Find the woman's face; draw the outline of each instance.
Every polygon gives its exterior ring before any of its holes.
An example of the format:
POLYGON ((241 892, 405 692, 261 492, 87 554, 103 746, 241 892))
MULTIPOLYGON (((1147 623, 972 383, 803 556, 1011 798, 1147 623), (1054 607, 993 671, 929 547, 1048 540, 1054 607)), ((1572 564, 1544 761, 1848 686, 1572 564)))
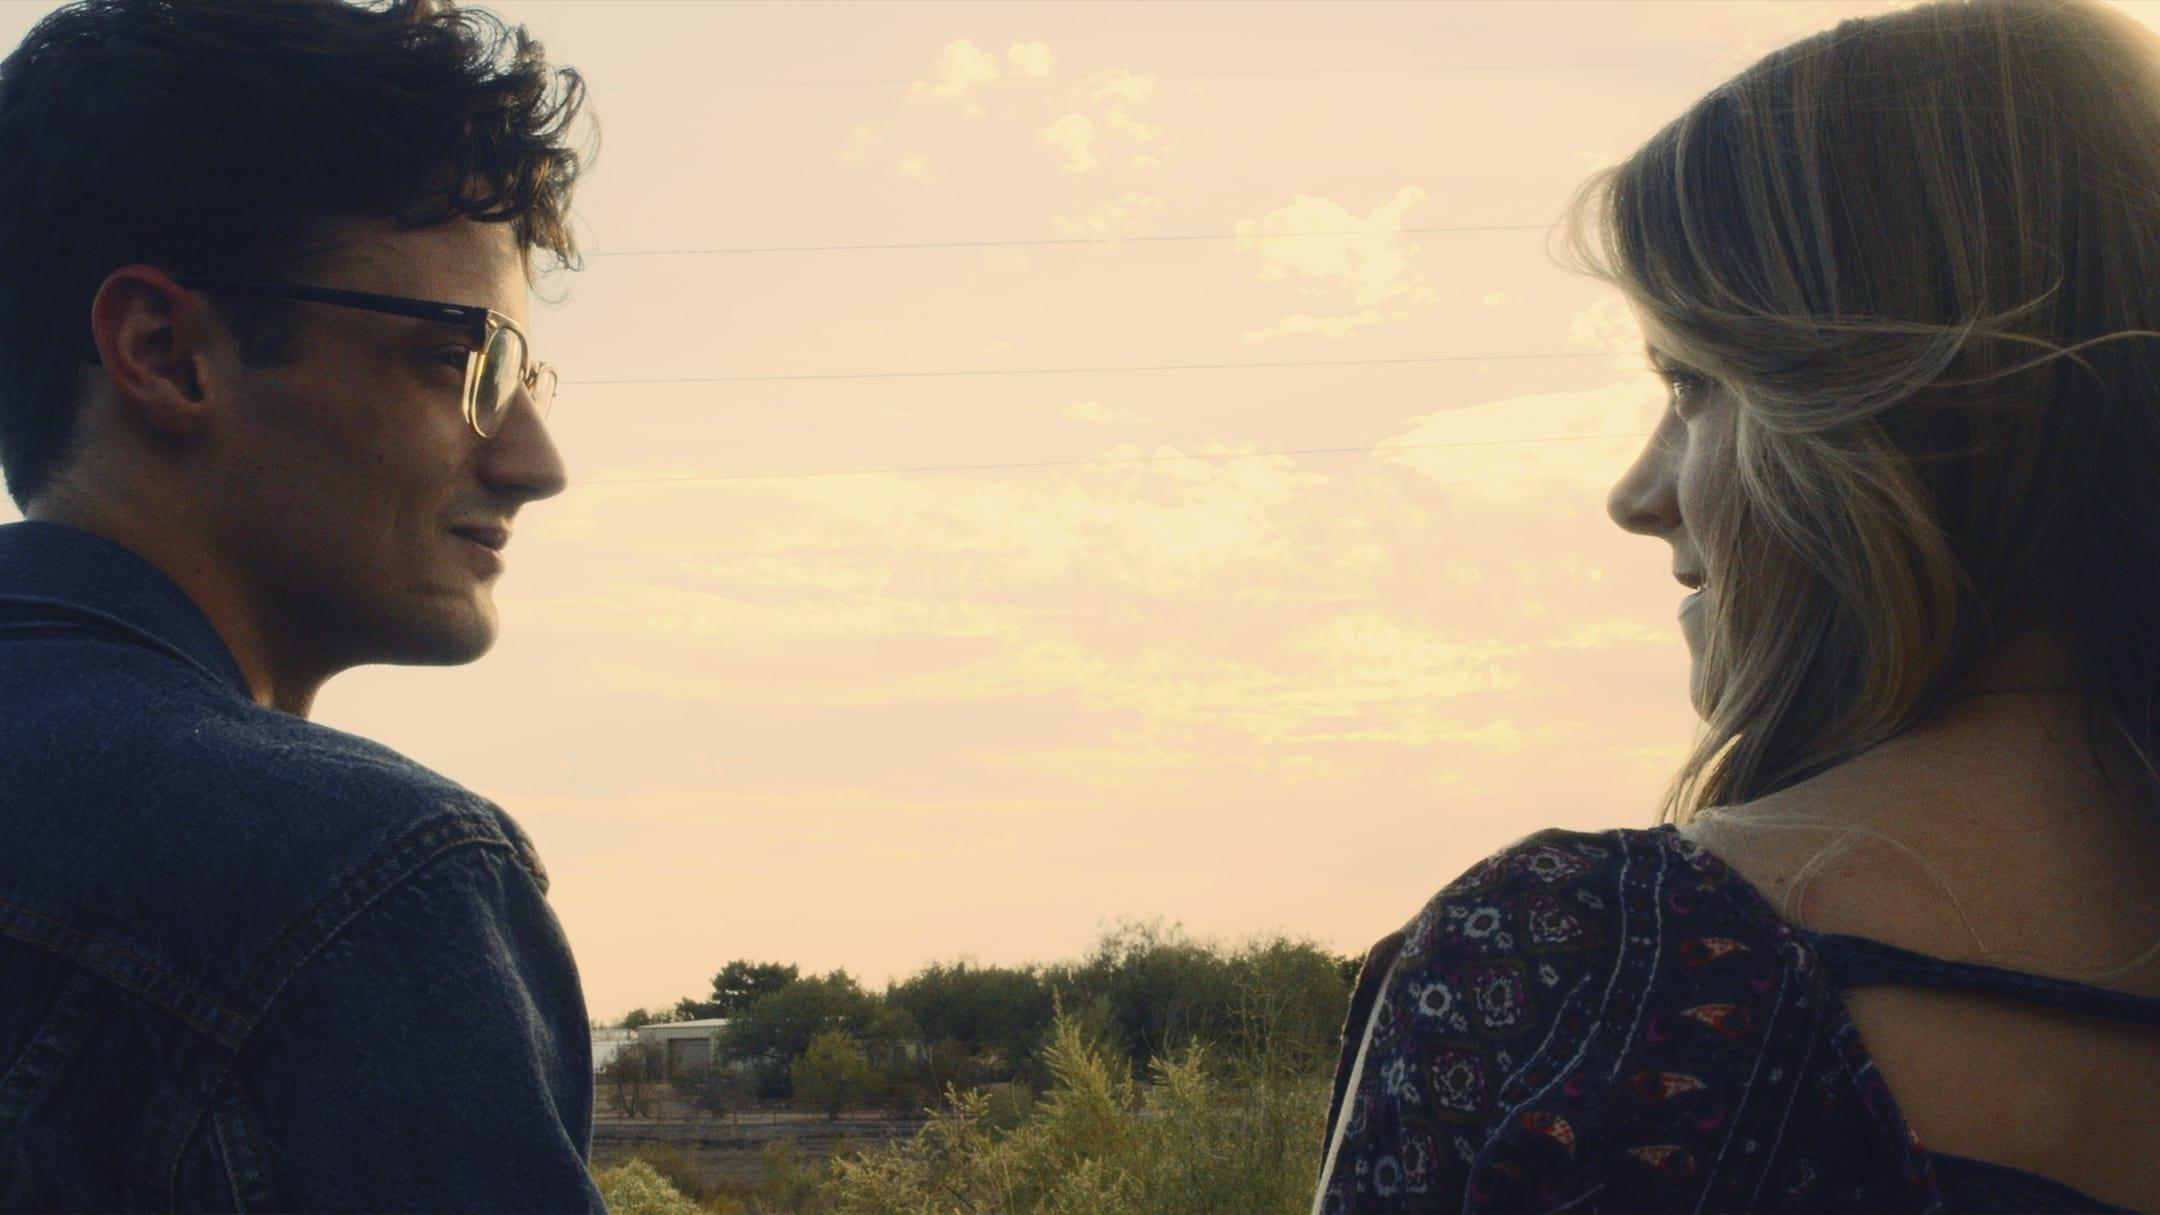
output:
MULTIPOLYGON (((1615 485, 1608 496, 1608 514, 1626 531, 1663 538, 1673 547, 1673 574, 1692 588, 1705 586, 1706 559, 1698 538, 1706 519, 1732 497, 1735 402, 1725 388, 1662 352, 1653 338, 1647 349, 1654 368, 1667 385, 1667 406, 1641 454, 1615 485)), ((1700 666, 1709 614, 1715 608, 1706 589, 1684 598, 1678 615, 1691 657, 1690 696, 1699 714, 1706 714, 1700 666)))

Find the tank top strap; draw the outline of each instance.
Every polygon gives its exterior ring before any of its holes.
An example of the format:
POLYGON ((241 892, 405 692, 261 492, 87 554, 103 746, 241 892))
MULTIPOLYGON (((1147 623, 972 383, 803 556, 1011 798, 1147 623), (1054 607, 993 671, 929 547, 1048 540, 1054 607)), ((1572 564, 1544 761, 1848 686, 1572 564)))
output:
POLYGON ((2037 975, 1986 964, 1935 958, 1869 938, 1795 929, 1812 944, 1838 990, 1887 983, 1901 983, 1991 992, 2071 1012, 2160 1027, 2160 998, 2145 997, 2052 977, 2037 975))

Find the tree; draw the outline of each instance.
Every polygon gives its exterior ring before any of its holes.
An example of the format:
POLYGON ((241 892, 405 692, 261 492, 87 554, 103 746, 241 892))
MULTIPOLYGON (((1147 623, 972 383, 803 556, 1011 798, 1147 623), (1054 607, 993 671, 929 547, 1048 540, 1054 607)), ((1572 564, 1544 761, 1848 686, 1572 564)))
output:
POLYGON ((858 1102, 874 1089, 877 1079, 858 1041, 844 1032, 828 1031, 817 1034, 804 1053, 795 1058, 790 1067, 790 1077, 797 1101, 826 1110, 829 1120, 836 1120, 843 1109, 858 1102))
POLYGON ((919 1029, 919 1040, 927 1045, 949 1040, 963 1045, 968 1052, 1002 1060, 1007 1075, 1034 1057, 1052 1023, 1053 1005, 1050 988, 1037 968, 982 967, 959 962, 950 964, 933 963, 902 982, 888 987, 886 1004, 907 1011, 919 1029))
POLYGON ((1316 1180, 1329 1071, 1298 1074, 1274 1068, 1218 1068, 1211 1052, 1198 1048, 1154 1063, 1148 1085, 1135 1084, 1122 1048, 1093 1040, 1075 1021, 1060 1017, 1042 1054, 1051 1082, 1043 1096, 1006 1115, 986 1090, 960 1092, 952 1108, 933 1118, 912 1139, 834 1159, 821 1210, 840 1215, 973 1211, 1018 1215, 1160 1215, 1164 1212, 1233 1212, 1237 1215, 1299 1215, 1309 1209, 1316 1180))
POLYGON ((1220 1043, 1234 1030, 1238 988, 1232 965, 1219 949, 1193 939, 1177 926, 1155 922, 1123 924, 1104 935, 1086 960, 1052 968, 1045 977, 1082 1024, 1112 1031, 1136 1066, 1173 1053, 1178 1047, 1196 1042, 1220 1043))
POLYGON ((631 1044, 617 1054, 603 1067, 599 1078, 602 1085, 610 1090, 614 1105, 623 1116, 634 1118, 648 1116, 658 1082, 662 1059, 656 1042, 638 1042, 631 1044))
POLYGON ((1228 1043, 1234 1058, 1241 1063, 1285 1068, 1296 1074, 1327 1070, 1336 1057, 1351 985, 1343 973, 1342 958, 1311 942, 1278 937, 1246 945, 1229 959, 1237 992, 1234 1031, 1228 1043))
POLYGON ((739 959, 730 962, 712 979, 712 998, 702 1001, 685 998, 676 1005, 676 1014, 683 1020, 734 1017, 764 996, 776 993, 797 981, 799 974, 797 965, 774 962, 753 962, 739 959))
POLYGON ((799 979, 780 990, 762 996, 735 1015, 721 1033, 719 1045, 722 1057, 750 1063, 760 1076, 759 1096, 786 1096, 790 1090, 789 1065, 794 1058, 806 1052, 815 1036, 836 1029, 862 1042, 880 1028, 878 1013, 881 1006, 876 996, 864 991, 843 969, 824 976, 799 979))
POLYGON ((710 1116, 723 1118, 733 1109, 737 1108, 748 1095, 747 1081, 718 1064, 709 1064, 686 1075, 675 1083, 676 1090, 683 1094, 692 1107, 710 1116))
POLYGON ((634 1030, 650 1024, 667 1023, 678 1019, 672 1012, 662 1009, 654 1009, 638 1008, 625 1015, 622 1020, 622 1027, 634 1030))

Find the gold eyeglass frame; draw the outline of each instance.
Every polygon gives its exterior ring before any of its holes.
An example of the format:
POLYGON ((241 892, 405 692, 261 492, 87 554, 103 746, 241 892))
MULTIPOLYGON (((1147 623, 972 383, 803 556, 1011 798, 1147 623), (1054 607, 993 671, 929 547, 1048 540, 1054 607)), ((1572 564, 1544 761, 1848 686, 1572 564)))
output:
MULTIPOLYGON (((519 338, 524 363, 516 377, 543 419, 552 403, 558 375, 550 364, 533 360, 530 336, 510 317, 484 307, 297 284, 196 276, 176 276, 173 281, 190 289, 234 292, 328 304, 462 326, 476 344, 468 351, 461 405, 465 420, 481 438, 491 437, 495 430, 481 427, 477 398, 484 362, 498 332, 507 329, 519 338), (543 376, 549 381, 549 391, 543 396, 538 390, 543 376)), ((494 420, 496 428, 507 413, 507 404, 494 420)))

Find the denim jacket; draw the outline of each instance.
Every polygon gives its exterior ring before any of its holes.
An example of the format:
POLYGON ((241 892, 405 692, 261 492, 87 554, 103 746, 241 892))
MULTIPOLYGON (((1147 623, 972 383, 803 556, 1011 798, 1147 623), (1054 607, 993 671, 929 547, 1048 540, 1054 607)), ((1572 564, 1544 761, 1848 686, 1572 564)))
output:
POLYGON ((64 526, 26 521, 0 528, 0 1210, 605 1211, 589 1173, 592 1083, 589 1029, 574 960, 545 896, 547 877, 526 835, 494 804, 381 746, 256 704, 221 638, 176 584, 124 547, 64 526))

